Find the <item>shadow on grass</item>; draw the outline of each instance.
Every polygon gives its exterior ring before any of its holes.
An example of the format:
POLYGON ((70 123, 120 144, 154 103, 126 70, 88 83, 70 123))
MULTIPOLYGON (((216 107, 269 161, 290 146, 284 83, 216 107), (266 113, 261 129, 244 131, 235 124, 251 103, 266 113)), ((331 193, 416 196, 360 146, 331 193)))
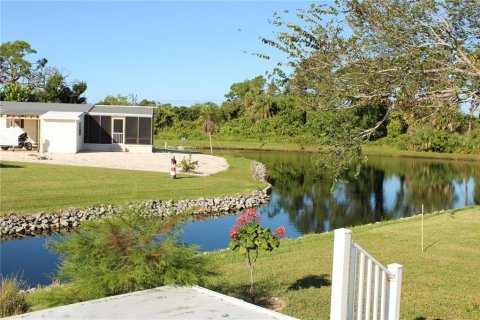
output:
POLYGON ((194 176, 189 176, 187 175, 183 176, 179 176, 177 175, 175 179, 171 179, 173 180, 188 179, 194 178, 194 176))
POLYGON ((16 165, 8 164, 0 163, 0 168, 24 168, 24 166, 16 165))
MULTIPOLYGON (((249 283, 244 285, 236 286, 225 283, 222 283, 208 288, 212 290, 224 294, 238 298, 247 302, 252 303, 252 300, 250 294, 250 287, 249 283)), ((260 282, 255 282, 254 292, 255 298, 262 297, 272 297, 271 287, 271 283, 266 281, 260 282)))
POLYGON ((299 279, 287 289, 290 291, 292 291, 311 288, 319 288, 327 286, 331 286, 331 281, 329 278, 330 274, 324 274, 320 275, 310 275, 303 278, 299 279))

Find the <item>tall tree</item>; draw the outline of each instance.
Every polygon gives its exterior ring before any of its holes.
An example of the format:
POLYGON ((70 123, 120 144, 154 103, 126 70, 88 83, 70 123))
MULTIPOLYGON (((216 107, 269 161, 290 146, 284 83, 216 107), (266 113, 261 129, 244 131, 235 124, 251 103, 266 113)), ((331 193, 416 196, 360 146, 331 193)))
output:
POLYGON ((146 99, 142 99, 139 103, 139 106, 147 106, 156 107, 157 105, 157 103, 155 101, 146 99))
POLYGON ((76 81, 70 84, 66 81, 67 76, 59 69, 54 67, 47 67, 47 60, 43 58, 34 63, 27 60, 27 56, 37 53, 27 41, 15 40, 17 41, 3 43, 0 47, 0 97, 2 100, 15 101, 31 101, 50 102, 73 103, 85 103, 86 99, 83 95, 87 88, 86 82, 76 81))
POLYGON ((260 38, 263 42, 285 53, 287 57, 285 64, 294 69, 289 85, 289 90, 303 97, 310 107, 317 110, 347 108, 372 108, 386 109, 385 113, 371 128, 360 130, 354 127, 344 129, 337 135, 338 147, 332 147, 332 154, 344 159, 358 160, 361 156, 358 145, 369 138, 388 118, 392 113, 399 114, 410 124, 432 117, 440 112, 456 112, 462 103, 477 102, 480 95, 480 25, 478 15, 480 8, 480 0, 400 0, 396 1, 378 0, 337 0, 334 5, 312 5, 309 9, 297 11, 295 23, 286 21, 281 15, 275 14, 272 22, 279 30, 274 39, 260 38))
POLYGON ((18 83, 6 83, 0 91, 0 100, 5 101, 28 102, 34 101, 34 95, 32 91, 29 87, 23 87, 18 83))
POLYGON ((26 41, 17 40, 16 41, 3 43, 0 47, 0 84, 15 83, 23 77, 29 76, 32 67, 32 63, 25 59, 26 56, 37 53, 26 41))
POLYGON ((212 156, 213 154, 212 135, 214 131, 215 121, 215 111, 214 109, 215 105, 211 103, 206 103, 202 106, 201 117, 203 121, 203 131, 208 134, 209 138, 211 154, 212 156))
POLYGON ((47 80, 43 90, 36 92, 36 100, 42 102, 69 103, 79 104, 82 103, 86 103, 86 98, 82 94, 87 90, 87 84, 84 82, 75 82, 70 86, 66 82, 65 76, 58 73, 52 76, 47 80))
POLYGON ((129 106, 134 105, 133 101, 131 100, 129 96, 125 96, 118 94, 117 96, 109 95, 108 95, 102 100, 97 103, 97 104, 104 105, 120 105, 129 106))

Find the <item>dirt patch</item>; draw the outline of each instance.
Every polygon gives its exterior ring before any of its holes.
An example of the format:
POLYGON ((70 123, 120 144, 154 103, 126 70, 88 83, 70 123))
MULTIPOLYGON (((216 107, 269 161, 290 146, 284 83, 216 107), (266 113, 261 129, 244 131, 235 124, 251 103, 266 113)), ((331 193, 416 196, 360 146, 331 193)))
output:
POLYGON ((282 311, 286 305, 285 301, 279 298, 275 297, 258 297, 257 299, 256 297, 254 303, 259 306, 278 312, 282 311))

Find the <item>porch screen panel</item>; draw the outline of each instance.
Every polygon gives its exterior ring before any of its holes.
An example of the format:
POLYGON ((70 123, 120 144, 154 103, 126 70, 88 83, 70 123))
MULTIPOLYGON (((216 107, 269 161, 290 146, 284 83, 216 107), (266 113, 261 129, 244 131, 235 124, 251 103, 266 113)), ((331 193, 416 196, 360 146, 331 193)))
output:
POLYGON ((89 142, 89 134, 88 127, 89 119, 89 115, 85 115, 84 118, 83 125, 84 123, 84 142, 87 143, 89 142))
POLYGON ((128 144, 138 144, 138 117, 128 117, 126 118, 125 131, 125 143, 128 144))
POLYGON ((88 126, 87 124, 88 129, 87 130, 88 134, 87 134, 85 139, 88 139, 84 142, 91 143, 100 143, 101 122, 100 117, 101 116, 92 116, 88 115, 87 118, 86 116, 87 120, 88 126))
POLYGON ((111 129, 111 117, 109 116, 101 116, 101 128, 100 139, 100 143, 105 144, 111 144, 112 142, 111 129))
POLYGON ((113 122, 113 132, 116 133, 123 133, 123 120, 121 119, 114 119, 113 122), (118 121, 115 121, 116 120, 118 121))
POLYGON ((151 118, 139 118, 139 140, 138 144, 143 145, 150 145, 151 143, 151 118))

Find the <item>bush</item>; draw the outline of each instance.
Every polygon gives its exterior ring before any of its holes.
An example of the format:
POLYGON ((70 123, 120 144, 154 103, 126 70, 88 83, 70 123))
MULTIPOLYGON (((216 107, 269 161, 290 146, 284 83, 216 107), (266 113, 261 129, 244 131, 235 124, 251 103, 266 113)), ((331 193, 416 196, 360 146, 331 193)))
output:
POLYGON ((256 136, 251 131, 255 124, 255 122, 249 117, 243 117, 234 119, 222 125, 219 129, 219 133, 221 136, 232 137, 243 137, 250 138, 256 136))
POLYGON ((199 165, 195 162, 192 162, 192 161, 185 158, 183 158, 177 165, 177 167, 181 168, 183 172, 189 172, 195 170, 198 166, 199 165))
POLYGON ((392 119, 388 124, 386 128, 387 128, 387 136, 393 138, 395 138, 399 136, 404 133, 405 133, 405 126, 400 119, 392 119))
POLYGON ((232 251, 236 251, 245 256, 249 268, 250 278, 250 294, 253 303, 255 298, 254 287, 254 267, 260 250, 271 251, 279 247, 281 239, 285 236, 286 230, 284 226, 278 227, 273 233, 268 227, 266 228, 261 227, 259 223, 260 217, 255 209, 248 209, 245 214, 238 217, 236 223, 229 232, 230 240, 229 247, 232 251))
POLYGON ((9 277, 0 279, 1 284, 0 293, 0 316, 4 317, 13 315, 18 314, 25 313, 28 309, 28 305, 26 299, 26 293, 21 291, 21 284, 16 278, 12 277, 9 277))
POLYGON ((177 239, 174 217, 164 223, 159 217, 153 216, 142 217, 142 212, 125 212, 116 217, 109 217, 99 221, 84 222, 81 227, 68 235, 64 241, 50 243, 49 247, 61 255, 61 264, 57 279, 69 282, 68 287, 74 302, 93 299, 166 285, 186 284, 187 285, 202 284, 205 276, 209 274, 207 261, 205 256, 200 254, 192 247, 178 244, 177 239))

